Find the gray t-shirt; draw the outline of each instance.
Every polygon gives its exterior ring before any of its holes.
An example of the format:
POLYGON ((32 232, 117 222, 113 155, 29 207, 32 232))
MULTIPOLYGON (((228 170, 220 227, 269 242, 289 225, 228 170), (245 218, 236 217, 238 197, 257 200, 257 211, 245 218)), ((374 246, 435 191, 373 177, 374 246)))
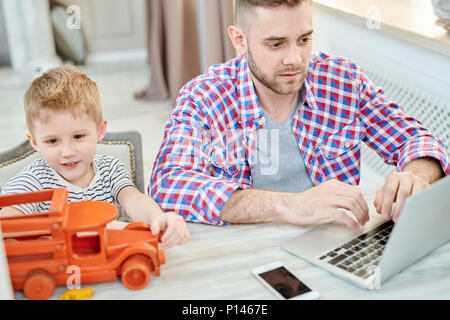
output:
POLYGON ((299 95, 297 106, 285 122, 281 124, 273 120, 265 114, 265 127, 257 131, 256 136, 256 161, 252 170, 253 184, 253 188, 284 192, 302 192, 314 186, 307 170, 296 139, 292 129, 292 124, 293 118, 298 109, 302 106, 305 100, 305 91, 303 87, 299 95))

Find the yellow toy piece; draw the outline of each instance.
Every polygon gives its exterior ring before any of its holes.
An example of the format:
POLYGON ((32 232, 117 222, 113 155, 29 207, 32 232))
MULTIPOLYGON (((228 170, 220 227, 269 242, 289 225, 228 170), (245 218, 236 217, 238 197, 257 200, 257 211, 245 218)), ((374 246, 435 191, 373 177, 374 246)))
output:
POLYGON ((59 298, 59 300, 83 300, 91 298, 94 292, 93 288, 91 287, 85 287, 87 288, 77 289, 71 289, 64 292, 59 298))

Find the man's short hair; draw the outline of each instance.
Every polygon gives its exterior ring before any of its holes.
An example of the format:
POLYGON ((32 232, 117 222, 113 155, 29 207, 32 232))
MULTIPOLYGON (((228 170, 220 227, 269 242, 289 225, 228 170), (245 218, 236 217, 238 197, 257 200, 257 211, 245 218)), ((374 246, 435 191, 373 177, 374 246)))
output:
POLYGON ((52 112, 57 112, 66 111, 71 113, 75 116, 85 113, 89 115, 99 126, 103 119, 102 109, 98 89, 96 83, 89 78, 77 67, 68 65, 64 65, 51 69, 40 76, 33 81, 24 96, 24 103, 27 126, 31 134, 33 127, 33 121, 39 118, 40 112, 44 110, 52 112))
POLYGON ((295 7, 305 2, 312 3, 312 0, 235 0, 235 20, 236 24, 240 25, 244 29, 248 27, 248 17, 252 9, 259 7, 268 8, 274 8, 282 6, 295 7))

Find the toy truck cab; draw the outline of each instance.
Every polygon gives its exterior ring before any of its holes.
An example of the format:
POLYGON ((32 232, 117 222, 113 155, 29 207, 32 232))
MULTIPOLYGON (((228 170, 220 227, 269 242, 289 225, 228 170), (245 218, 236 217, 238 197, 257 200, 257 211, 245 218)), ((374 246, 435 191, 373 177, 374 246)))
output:
POLYGON ((64 224, 65 241, 67 245, 68 260, 71 265, 82 266, 90 265, 94 266, 105 265, 107 262, 107 256, 106 247, 108 240, 106 224, 116 219, 117 211, 115 206, 102 202, 91 201, 89 202, 78 202, 69 204, 69 211, 64 224))
POLYGON ((149 226, 142 223, 132 223, 123 230, 107 230, 106 225, 117 217, 117 210, 114 205, 100 201, 88 201, 68 203, 68 196, 66 188, 57 189, 4 196, 0 197, 0 207, 19 204, 52 200, 49 211, 43 213, 19 216, 0 218, 11 279, 14 290, 22 290, 29 299, 45 299, 51 296, 56 286, 68 285, 70 280, 75 278, 69 270, 78 271, 78 282, 83 283, 114 281, 119 275, 125 287, 135 290, 143 288, 149 283, 152 270, 158 277, 160 273, 160 265, 165 263, 164 251, 158 248, 159 237, 151 234, 149 226))

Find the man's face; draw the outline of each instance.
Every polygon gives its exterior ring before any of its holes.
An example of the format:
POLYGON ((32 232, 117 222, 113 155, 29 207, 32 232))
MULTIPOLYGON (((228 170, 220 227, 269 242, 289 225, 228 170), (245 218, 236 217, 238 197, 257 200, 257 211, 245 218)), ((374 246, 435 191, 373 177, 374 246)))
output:
POLYGON ((45 161, 60 175, 67 181, 72 184, 81 187, 85 187, 89 183, 93 176, 92 162, 96 152, 97 142, 103 138, 106 130, 106 120, 98 127, 96 123, 90 116, 84 113, 76 117, 72 114, 68 112, 62 112, 52 113, 44 111, 40 114, 40 118, 33 121, 33 135, 29 137, 31 143, 34 148, 41 153, 45 161))
POLYGON ((295 7, 281 6, 277 8, 265 8, 259 7, 254 9, 254 14, 249 17, 249 24, 245 34, 246 40, 246 53, 250 70, 254 79, 265 87, 278 94, 288 95, 299 91, 303 85, 308 68, 312 47, 312 8, 309 3, 305 2, 295 7))

